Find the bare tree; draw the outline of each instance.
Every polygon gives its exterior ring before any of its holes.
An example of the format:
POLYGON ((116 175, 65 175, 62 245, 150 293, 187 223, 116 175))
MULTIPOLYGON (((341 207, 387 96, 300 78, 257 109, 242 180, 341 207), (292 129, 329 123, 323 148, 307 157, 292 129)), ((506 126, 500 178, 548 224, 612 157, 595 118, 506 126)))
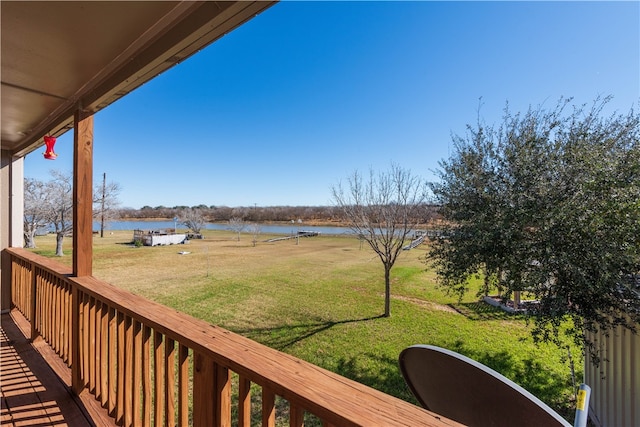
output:
POLYGON ((45 184, 47 196, 43 203, 46 221, 53 226, 56 237, 56 256, 63 256, 63 238, 71 234, 72 228, 72 189, 73 191, 72 175, 55 170, 50 172, 53 179, 45 184))
POLYGON ((348 179, 348 188, 344 189, 341 183, 331 188, 334 202, 341 212, 349 227, 369 245, 379 257, 384 267, 385 285, 385 317, 390 317, 390 272, 409 235, 415 227, 425 219, 427 187, 423 181, 409 171, 393 164, 388 172, 376 174, 371 170, 367 181, 356 171, 348 179))
MULTIPOLYGON (((72 195, 72 174, 53 170, 50 173, 52 180, 45 182, 29 178, 25 178, 24 224, 25 247, 35 247, 34 236, 38 229, 47 226, 53 227, 56 237, 56 256, 63 256, 63 238, 72 232, 72 195)), ((94 211, 94 216, 100 216, 103 231, 105 220, 115 217, 115 213, 119 203, 117 196, 121 187, 116 183, 107 183, 103 181, 102 185, 96 185, 94 194, 100 195, 94 197, 94 203, 97 207, 94 211)))
POLYGON ((262 230, 260 225, 256 223, 253 223, 248 226, 248 229, 252 236, 252 242, 254 248, 256 245, 262 230))
POLYGON ((24 183, 24 239, 26 248, 36 248, 34 237, 38 230, 49 225, 48 220, 48 213, 46 209, 46 201, 48 194, 45 182, 35 179, 25 178, 24 183))
POLYGON ((206 224, 206 220, 204 216, 202 208, 187 208, 182 211, 179 217, 179 222, 191 230, 194 234, 200 234, 201 230, 206 224))
POLYGON ((237 233, 237 241, 240 241, 240 233, 245 229, 247 225, 244 220, 240 217, 234 217, 229 220, 229 228, 235 232, 237 233))
POLYGON ((105 222, 112 220, 117 218, 117 209, 120 203, 118 196, 121 189, 119 184, 114 182, 106 183, 106 173, 104 173, 102 183, 94 187, 94 217, 100 218, 100 237, 104 237, 105 222))

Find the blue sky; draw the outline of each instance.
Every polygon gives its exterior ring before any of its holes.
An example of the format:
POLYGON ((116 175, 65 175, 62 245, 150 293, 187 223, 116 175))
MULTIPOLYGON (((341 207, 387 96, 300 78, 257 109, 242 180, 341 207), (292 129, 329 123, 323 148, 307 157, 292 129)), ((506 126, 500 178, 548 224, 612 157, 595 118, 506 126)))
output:
MULTIPOLYGON (((609 111, 627 112, 640 102, 640 2, 303 2, 283 1, 96 115, 94 125, 94 180, 105 174, 122 187, 120 198, 123 207, 194 205, 201 204, 223 206, 332 205, 330 188, 356 171, 387 170, 393 162, 430 181, 440 160, 449 156, 452 134, 464 134, 466 124, 475 124, 481 97, 480 116, 488 123, 498 123, 507 100, 512 111, 524 111, 530 106, 554 106, 559 97, 574 97, 576 104, 591 103, 598 95, 613 95, 609 111)), ((58 138, 55 161, 44 160, 40 149, 30 154, 25 161, 25 177, 49 180, 49 170, 72 171, 72 132, 58 138)))

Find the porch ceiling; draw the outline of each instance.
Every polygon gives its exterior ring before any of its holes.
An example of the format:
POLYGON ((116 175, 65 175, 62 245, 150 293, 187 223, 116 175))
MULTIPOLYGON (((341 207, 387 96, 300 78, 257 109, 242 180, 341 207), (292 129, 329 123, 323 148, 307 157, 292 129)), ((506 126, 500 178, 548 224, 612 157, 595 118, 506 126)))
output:
POLYGON ((1 21, 1 148, 16 156, 23 156, 43 145, 43 135, 59 136, 73 127, 73 113, 79 108, 94 114, 177 63, 201 49, 272 5, 275 1, 238 1, 216 2, 164 1, 67 1, 1 1, 0 5, 1 21))

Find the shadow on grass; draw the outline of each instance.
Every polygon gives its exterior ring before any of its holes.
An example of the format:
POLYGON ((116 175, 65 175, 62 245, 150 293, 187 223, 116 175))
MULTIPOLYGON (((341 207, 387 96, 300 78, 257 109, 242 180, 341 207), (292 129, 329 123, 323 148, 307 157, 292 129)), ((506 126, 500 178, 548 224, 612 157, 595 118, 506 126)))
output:
POLYGON ((513 314, 505 311, 498 307, 492 306, 482 301, 478 301, 474 302, 464 303, 448 304, 455 310, 466 317, 471 320, 506 320, 521 319, 525 316, 521 314, 513 314))
POLYGON ((358 356, 359 363, 356 358, 346 359, 340 359, 336 369, 336 373, 353 380, 408 402, 418 405, 417 401, 406 384, 401 374, 397 358, 380 355, 376 355, 369 353, 364 353, 358 356), (369 361, 377 366, 381 367, 374 372, 364 371, 361 367, 364 359, 369 361))
POLYGON ((289 347, 314 335, 325 331, 337 325, 369 321, 381 318, 384 316, 382 315, 372 317, 334 321, 318 320, 304 324, 279 326, 277 327, 244 329, 235 329, 232 331, 272 348, 280 351, 284 351, 289 347))

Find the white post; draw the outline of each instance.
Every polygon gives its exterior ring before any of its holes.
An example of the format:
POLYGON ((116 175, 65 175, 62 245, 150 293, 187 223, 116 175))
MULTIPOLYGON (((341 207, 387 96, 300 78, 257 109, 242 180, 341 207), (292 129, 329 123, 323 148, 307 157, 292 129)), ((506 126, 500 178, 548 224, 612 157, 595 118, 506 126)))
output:
MULTIPOLYGON (((10 247, 23 247, 24 239, 23 227, 24 215, 24 164, 23 157, 15 157, 3 149, 1 153, 0 178, 0 250, 10 247)), ((0 299, 2 312, 9 311, 11 306, 11 285, 9 257, 3 254, 0 270, 0 299)))

